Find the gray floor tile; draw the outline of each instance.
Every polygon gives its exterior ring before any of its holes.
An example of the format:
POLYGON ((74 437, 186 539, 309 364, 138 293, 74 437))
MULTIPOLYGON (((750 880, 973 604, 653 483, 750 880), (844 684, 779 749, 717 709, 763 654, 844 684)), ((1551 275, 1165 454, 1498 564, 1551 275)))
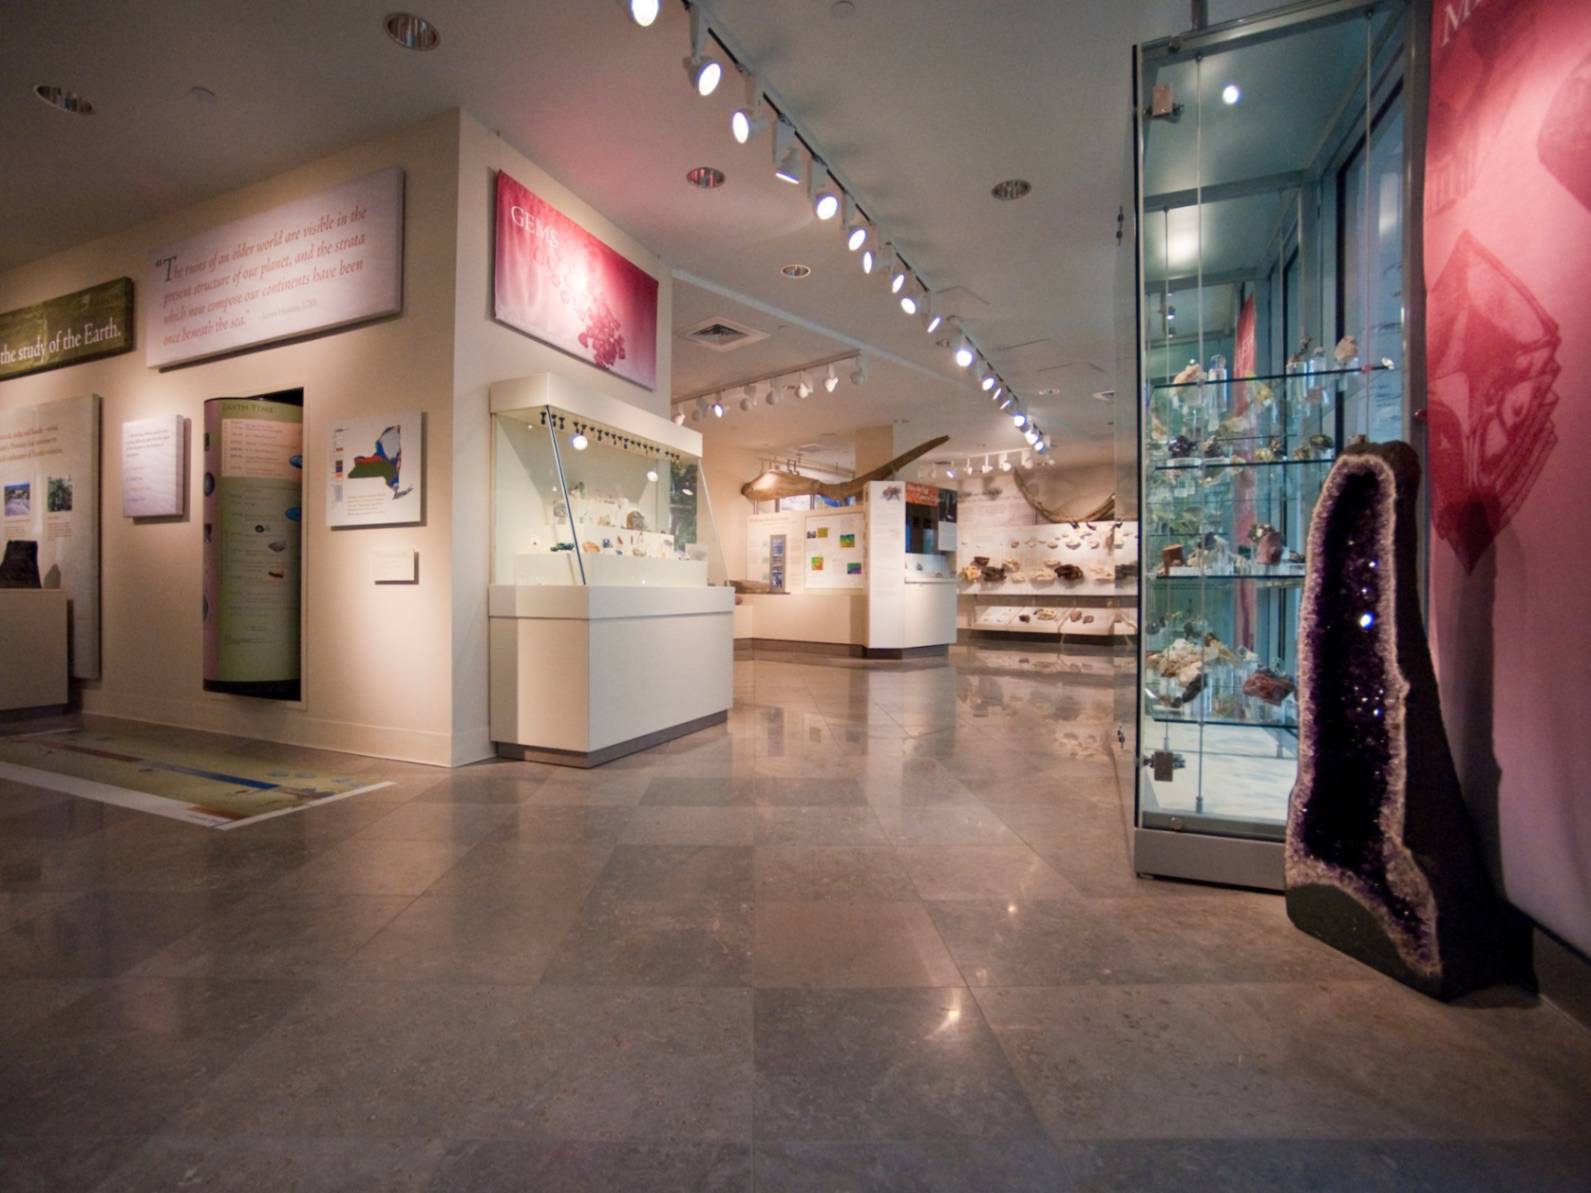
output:
POLYGON ((99 989, 104 983, 103 979, 79 978, 30 978, 0 977, 0 1039, 15 1033, 21 1033, 62 1008, 99 989))
POLYGON ((976 996, 1055 1140, 1154 1138, 1575 1139, 1585 1132, 1587 1094, 1577 1097, 1477 1042, 1456 1017, 1430 1015, 1416 1003, 1387 998, 1384 982, 1072 987, 978 990, 976 996))
POLYGON ((356 1190, 379 1190, 383 1193, 421 1193, 428 1188, 446 1149, 444 1142, 427 1140, 276 1138, 261 1137, 217 1138, 171 1136, 156 1138, 142 1148, 97 1189, 95 1193, 166 1193, 173 1190, 198 1189, 223 1193, 264 1193, 268 1190, 290 1190, 294 1193, 352 1193, 356 1190))
POLYGON ((532 848, 513 843, 482 842, 425 890, 422 897, 467 898, 488 902, 509 901, 527 905, 541 899, 554 904, 583 899, 595 883, 611 853, 612 846, 567 845, 532 848))
POLYGON ((201 925, 208 916, 233 902, 228 897, 199 893, 143 892, 0 894, 0 977, 113 977, 123 974, 155 952, 201 925))
POLYGON ((926 900, 1033 899, 1067 898, 1076 892, 1029 848, 1020 844, 1000 846, 969 845, 904 847, 897 851, 921 898, 926 900))
POLYGON ((934 990, 824 991, 761 990, 756 993, 757 1121, 758 1141, 856 1142, 993 1140, 1038 1142, 1043 1135, 1029 1102, 971 996, 963 989, 934 990))
POLYGON ((85 1131, 64 1136, 7 1136, 0 1130, 0 1188, 9 1193, 61 1193, 94 1190, 112 1173, 120 1169, 144 1142, 141 1136, 97 1137, 85 1131))
POLYGON ((762 807, 756 809, 756 841, 758 845, 835 845, 882 846, 891 843, 881 824, 870 807, 762 807))
POLYGON ((0 1134, 71 1136, 83 1134, 128 1135, 154 1133, 303 998, 308 988, 304 983, 124 979, 63 1008, 26 1035, 9 1039, 4 1046, 6 1080, 0 1084, 0 1134))
POLYGON ((239 903, 206 920, 204 924, 138 964, 132 972, 141 977, 194 978, 234 978, 311 977, 335 974, 345 968, 352 956, 413 901, 409 895, 365 895, 345 893, 279 894, 268 892, 239 903))
POLYGON ((562 1193, 660 1193, 669 1189, 699 1193, 751 1193, 751 1148, 745 1144, 631 1144, 568 1142, 534 1143, 491 1141, 459 1143, 450 1148, 427 1188, 428 1193, 485 1193, 534 1190, 562 1193))
POLYGON ((593 892, 593 897, 611 901, 668 902, 691 899, 749 902, 753 899, 753 847, 721 846, 674 846, 620 845, 613 850, 593 892))
POLYGON ((646 806, 635 810, 620 839, 625 844, 678 845, 752 845, 755 835, 755 811, 752 807, 646 806))
POLYGON ((760 900, 797 901, 831 900, 914 901, 917 893, 895 850, 884 847, 782 845, 757 847, 755 854, 756 897, 760 900))
POLYGON ((753 797, 758 806, 773 807, 814 806, 863 806, 866 802, 861 787, 856 779, 848 775, 841 777, 759 777, 753 781, 753 797))
POLYGON ((531 848, 579 845, 595 849, 610 847, 618 842, 632 814, 628 807, 538 805, 527 805, 516 810, 510 819, 489 834, 485 841, 531 848))
POLYGON ((753 780, 748 777, 679 777, 666 775, 652 779, 646 788, 640 804, 647 806, 748 807, 753 804, 753 780))
POLYGON ((867 902, 847 900, 820 902, 759 902, 756 910, 755 983, 760 987, 853 987, 866 988, 961 986, 961 976, 920 902, 867 902))
POLYGON ((351 839, 320 853, 278 882, 273 889, 280 893, 341 893, 375 895, 419 895, 457 864, 470 849, 466 846, 434 841, 351 839))
POLYGON ((954 1142, 874 1143, 771 1143, 758 1147, 756 1159, 756 1187, 759 1193, 970 1193, 1061 1193, 1073 1189, 1071 1165, 1065 1164, 1046 1141, 1006 1140, 995 1143, 957 1138, 954 1142))
POLYGON ((397 808, 357 834, 359 840, 427 841, 467 846, 475 844, 513 818, 514 808, 505 805, 450 802, 433 802, 417 800, 397 808))
POLYGON ((354 954, 341 972, 353 978, 401 981, 496 982, 511 984, 532 984, 538 980, 574 920, 580 904, 576 897, 559 902, 544 898, 426 897, 413 900, 354 954))
POLYGON ((694 898, 663 901, 624 901, 592 897, 584 904, 547 967, 542 980, 548 984, 600 986, 748 986, 751 980, 754 922, 751 902, 694 898))

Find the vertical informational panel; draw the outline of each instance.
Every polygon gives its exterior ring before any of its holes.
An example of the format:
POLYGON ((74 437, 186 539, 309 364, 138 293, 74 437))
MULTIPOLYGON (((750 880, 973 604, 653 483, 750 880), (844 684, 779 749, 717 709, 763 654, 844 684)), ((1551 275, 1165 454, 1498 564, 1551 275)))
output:
POLYGON ((804 536, 804 583, 806 590, 835 589, 861 590, 865 585, 865 517, 862 512, 813 513, 806 516, 804 536))
POLYGON ((181 414, 122 423, 122 515, 129 518, 182 516, 186 508, 185 427, 181 414))
POLYGON ((92 395, 0 411, 0 491, 3 495, 3 520, 0 524, 0 545, 12 539, 35 541, 42 587, 66 590, 71 604, 71 676, 94 679, 100 675, 99 624, 99 398, 92 395))
POLYGON ((205 402, 204 463, 204 688, 213 691, 289 700, 300 699, 300 643, 302 508, 302 390, 292 390, 249 398, 217 398, 205 402))
POLYGON ((1586 593, 1591 574, 1591 520, 1586 517, 1586 446, 1590 441, 1591 311, 1584 292, 1591 269, 1591 156, 1585 149, 1591 116, 1591 7, 1582 0, 1515 0, 1509 3, 1434 3, 1425 180, 1424 271, 1427 287, 1428 461, 1431 485, 1430 612, 1444 715, 1465 790, 1510 901, 1583 952, 1591 949, 1591 799, 1585 798, 1591 762, 1591 688, 1576 677, 1586 635, 1586 593))
POLYGON ((906 503, 903 484, 899 482, 869 482, 866 499, 866 533, 868 608, 868 632, 866 645, 870 650, 904 647, 906 503))

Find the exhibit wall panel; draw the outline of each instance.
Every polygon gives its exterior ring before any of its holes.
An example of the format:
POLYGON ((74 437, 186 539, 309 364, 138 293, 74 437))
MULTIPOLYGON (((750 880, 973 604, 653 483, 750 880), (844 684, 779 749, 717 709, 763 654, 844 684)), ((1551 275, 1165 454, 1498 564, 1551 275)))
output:
POLYGON ((489 386, 494 382, 543 373, 559 374, 577 385, 666 417, 671 389, 671 274, 660 258, 467 113, 457 113, 456 257, 452 270, 457 279, 453 325, 456 330, 450 451, 452 494, 452 693, 455 763, 490 757, 487 597, 489 584, 491 504, 489 386), (658 281, 656 388, 649 390, 500 323, 493 318, 493 272, 496 174, 503 170, 658 281))
POLYGON ((1433 3, 1424 208, 1428 460, 1431 510, 1429 610, 1444 717, 1465 792, 1507 899, 1584 953, 1591 953, 1591 693, 1579 675, 1586 630, 1586 591, 1591 558, 1591 519, 1586 518, 1586 444, 1591 441, 1591 405, 1583 396, 1591 365, 1591 321, 1583 295, 1591 261, 1591 160, 1583 149, 1591 82, 1591 8, 1581 0, 1520 0, 1504 5, 1433 3))
MULTIPOLYGON (((454 285, 458 207, 459 115, 451 111, 237 190, 0 274, 0 310, 17 307, 117 276, 145 277, 151 250, 396 165, 404 172, 403 310, 400 314, 353 327, 166 371, 146 367, 144 350, 158 315, 135 288, 138 344, 133 352, 0 383, 0 409, 91 393, 102 395, 102 676, 82 688, 87 711, 438 764, 453 761, 451 579, 454 285), (202 691, 202 443, 205 399, 302 388, 304 396, 303 694, 298 702, 267 701, 202 691), (334 420, 419 409, 427 437, 424 520, 417 526, 331 530, 326 524, 325 442, 334 420), (121 515, 122 424, 173 415, 187 419, 188 491, 185 516, 135 520, 121 515), (376 585, 371 560, 378 550, 418 551, 418 583, 376 585)), ((488 505, 483 492, 474 512, 484 536, 488 505)), ((488 419, 478 419, 483 443, 488 419)))

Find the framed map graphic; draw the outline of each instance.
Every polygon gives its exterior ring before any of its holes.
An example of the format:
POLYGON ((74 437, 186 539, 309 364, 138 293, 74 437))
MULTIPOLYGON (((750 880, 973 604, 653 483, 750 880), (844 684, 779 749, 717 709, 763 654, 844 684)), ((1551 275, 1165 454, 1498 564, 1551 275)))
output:
POLYGON ((328 433, 326 464, 327 522, 330 527, 380 526, 418 524, 423 520, 423 426, 421 410, 334 420, 328 433))

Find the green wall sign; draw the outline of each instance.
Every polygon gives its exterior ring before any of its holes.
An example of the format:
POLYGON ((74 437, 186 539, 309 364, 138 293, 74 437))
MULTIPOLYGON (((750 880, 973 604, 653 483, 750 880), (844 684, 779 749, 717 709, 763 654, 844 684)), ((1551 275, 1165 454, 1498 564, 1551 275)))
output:
POLYGON ((0 381, 132 350, 133 346, 133 282, 126 276, 99 285, 0 314, 0 381))

